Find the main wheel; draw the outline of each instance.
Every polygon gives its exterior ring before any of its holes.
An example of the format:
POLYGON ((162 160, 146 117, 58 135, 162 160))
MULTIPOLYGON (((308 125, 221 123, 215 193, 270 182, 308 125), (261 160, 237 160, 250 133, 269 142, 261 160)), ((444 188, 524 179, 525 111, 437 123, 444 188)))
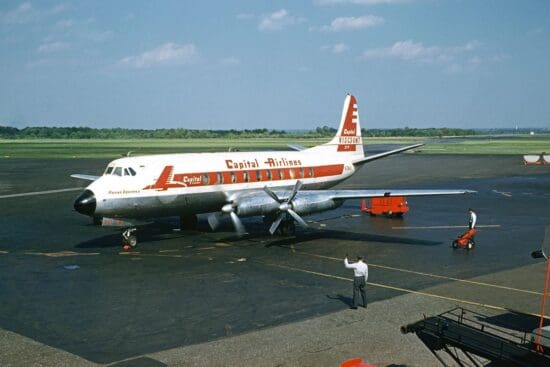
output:
POLYGON ((287 221, 283 221, 279 226, 277 229, 277 233, 281 236, 290 236, 294 235, 295 231, 295 225, 293 220, 289 220, 287 221))
POLYGON ((455 239, 452 243, 452 245, 453 249, 457 249, 458 247, 457 239, 456 241, 455 239))
POLYGON ((137 240, 137 236, 134 234, 132 234, 124 238, 123 239, 123 245, 126 245, 132 247, 130 248, 135 248, 137 245, 138 241, 137 240))
POLYGON ((469 240, 467 244, 467 249, 470 250, 474 248, 475 244, 476 243, 472 240, 469 240))

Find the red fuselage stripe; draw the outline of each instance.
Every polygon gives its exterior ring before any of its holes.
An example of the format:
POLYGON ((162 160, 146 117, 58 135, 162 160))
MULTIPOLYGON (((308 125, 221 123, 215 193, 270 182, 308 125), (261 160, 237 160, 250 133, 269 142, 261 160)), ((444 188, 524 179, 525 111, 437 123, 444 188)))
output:
POLYGON ((219 172, 184 173, 172 174, 173 166, 166 166, 154 184, 145 187, 144 190, 150 189, 165 190, 170 188, 187 187, 195 187, 225 184, 239 184, 253 182, 261 182, 282 180, 315 178, 341 175, 343 172, 344 164, 335 164, 312 167, 300 167, 269 169, 247 170, 238 170, 219 172))

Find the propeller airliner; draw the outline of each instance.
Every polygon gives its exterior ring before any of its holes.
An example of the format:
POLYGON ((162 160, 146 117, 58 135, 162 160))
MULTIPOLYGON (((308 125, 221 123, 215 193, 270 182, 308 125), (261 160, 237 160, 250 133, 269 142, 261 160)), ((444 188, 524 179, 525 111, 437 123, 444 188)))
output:
POLYGON ((217 228, 221 218, 229 216, 238 235, 244 234, 246 230, 240 218, 254 216, 264 216, 271 224, 268 232, 289 235, 294 233, 296 223, 303 227, 308 227, 302 216, 337 208, 347 199, 353 199, 390 196, 420 196, 466 194, 474 192, 469 190, 382 190, 378 189, 336 190, 330 188, 352 176, 363 164, 398 153, 417 148, 423 144, 416 144, 368 156, 364 154, 356 97, 348 94, 345 99, 339 128, 332 141, 307 149, 291 145, 293 151, 232 152, 164 154, 124 157, 110 162, 102 176, 74 174, 70 177, 93 181, 75 200, 74 207, 77 212, 92 217, 95 223, 124 228, 123 243, 132 247, 137 245, 136 228, 155 218, 174 216, 179 216, 183 229, 194 229, 197 224, 197 214, 210 213, 207 220, 213 231, 217 228))

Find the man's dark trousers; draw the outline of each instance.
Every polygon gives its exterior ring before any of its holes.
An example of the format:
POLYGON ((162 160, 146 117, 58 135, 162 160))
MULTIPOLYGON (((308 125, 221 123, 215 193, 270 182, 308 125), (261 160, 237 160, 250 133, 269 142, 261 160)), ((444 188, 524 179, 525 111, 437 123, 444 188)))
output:
POLYGON ((361 276, 359 277, 354 277, 353 298, 353 306, 354 308, 358 307, 359 301, 359 295, 360 293, 363 301, 363 304, 365 308, 367 307, 366 286, 365 277, 361 276))

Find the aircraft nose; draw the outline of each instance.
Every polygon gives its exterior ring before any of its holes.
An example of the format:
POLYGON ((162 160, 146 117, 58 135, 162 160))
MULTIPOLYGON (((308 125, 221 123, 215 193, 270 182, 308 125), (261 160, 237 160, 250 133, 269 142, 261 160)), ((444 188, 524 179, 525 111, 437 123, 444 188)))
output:
POLYGON ((74 203, 74 207, 76 211, 80 213, 85 215, 92 216, 95 211, 96 207, 96 199, 94 193, 90 190, 85 190, 77 197, 74 203))

